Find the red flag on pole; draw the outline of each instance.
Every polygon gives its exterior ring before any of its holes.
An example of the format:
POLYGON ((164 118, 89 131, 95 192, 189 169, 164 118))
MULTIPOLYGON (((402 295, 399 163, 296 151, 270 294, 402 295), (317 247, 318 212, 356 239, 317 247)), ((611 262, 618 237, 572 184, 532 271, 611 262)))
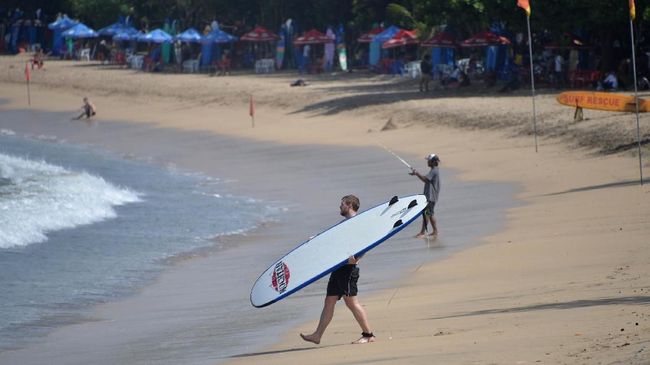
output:
MULTIPOLYGON (((530 3, 529 5, 529 0, 517 0, 517 6, 521 8, 526 11, 527 16, 530 16, 531 12, 530 3)), ((633 0, 629 0, 629 1, 633 2, 633 0)))
POLYGON ((631 20, 635 20, 636 11, 635 8, 635 4, 634 0, 629 0, 630 16, 631 20))
POLYGON ((30 63, 26 62, 25 71, 25 76, 27 89, 28 99, 28 105, 31 106, 30 84, 30 73, 29 64, 30 63))

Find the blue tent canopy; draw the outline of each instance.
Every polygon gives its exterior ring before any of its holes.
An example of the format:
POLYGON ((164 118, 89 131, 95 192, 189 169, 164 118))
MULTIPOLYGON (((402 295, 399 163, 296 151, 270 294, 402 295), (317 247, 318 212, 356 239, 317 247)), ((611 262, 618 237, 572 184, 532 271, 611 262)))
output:
POLYGON ((116 41, 129 41, 136 40, 140 37, 145 35, 141 32, 135 29, 136 28, 129 27, 117 33, 113 36, 113 40, 116 41))
POLYGON ((98 33, 93 30, 82 23, 79 23, 74 26, 63 32, 62 35, 65 38, 77 39, 82 38, 93 38, 98 36, 98 33))
POLYGON ((234 36, 223 31, 219 29, 215 29, 207 35, 202 37, 201 40, 202 43, 226 43, 238 41, 238 37, 234 36))
POLYGON ((49 29, 57 31, 61 31, 66 30, 77 24, 79 22, 74 21, 65 15, 56 20, 55 22, 49 24, 48 27, 49 29))
POLYGON ((137 40, 141 42, 152 42, 157 43, 172 42, 173 38, 169 34, 162 30, 163 29, 158 28, 144 35, 140 36, 137 40))
POLYGON ((201 42, 202 38, 201 34, 194 28, 190 28, 179 34, 174 37, 177 40, 184 42, 194 42, 196 43, 201 42))

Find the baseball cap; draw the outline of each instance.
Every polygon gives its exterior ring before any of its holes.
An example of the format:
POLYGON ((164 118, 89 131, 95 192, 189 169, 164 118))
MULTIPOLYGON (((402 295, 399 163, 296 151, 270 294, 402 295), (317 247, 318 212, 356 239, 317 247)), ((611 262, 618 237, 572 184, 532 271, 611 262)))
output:
POLYGON ((433 161, 440 162, 440 159, 436 154, 432 153, 425 157, 426 160, 429 161, 433 161))

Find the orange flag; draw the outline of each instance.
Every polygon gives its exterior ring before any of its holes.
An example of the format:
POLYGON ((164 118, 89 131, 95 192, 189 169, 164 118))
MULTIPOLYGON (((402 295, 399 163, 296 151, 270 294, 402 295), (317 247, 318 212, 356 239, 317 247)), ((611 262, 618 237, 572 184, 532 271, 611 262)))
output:
POLYGON ((253 101, 253 97, 254 96, 250 95, 249 108, 249 115, 252 117, 254 117, 255 113, 254 103, 253 101))
MULTIPOLYGON (((517 6, 521 8, 526 11, 527 16, 530 16, 531 12, 530 3, 529 5, 529 0, 517 0, 517 6)), ((630 0, 628 1, 632 2, 635 0, 630 0)))
POLYGON ((631 20, 635 20, 636 11, 635 10, 635 4, 634 0, 629 0, 630 16, 631 20))
POLYGON ((26 63, 25 70, 25 78, 28 83, 30 80, 30 71, 28 63, 26 63))

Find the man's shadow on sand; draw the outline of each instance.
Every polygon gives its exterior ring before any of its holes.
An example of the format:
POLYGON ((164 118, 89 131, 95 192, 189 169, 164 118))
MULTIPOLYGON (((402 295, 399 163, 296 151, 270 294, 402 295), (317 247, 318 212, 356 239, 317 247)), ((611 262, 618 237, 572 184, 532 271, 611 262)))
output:
POLYGON ((347 344, 334 344, 336 345, 315 346, 311 347, 295 348, 279 350, 248 353, 229 356, 228 358, 244 358, 260 356, 279 354, 290 353, 294 352, 309 351, 319 349, 335 347, 343 346, 347 344))

